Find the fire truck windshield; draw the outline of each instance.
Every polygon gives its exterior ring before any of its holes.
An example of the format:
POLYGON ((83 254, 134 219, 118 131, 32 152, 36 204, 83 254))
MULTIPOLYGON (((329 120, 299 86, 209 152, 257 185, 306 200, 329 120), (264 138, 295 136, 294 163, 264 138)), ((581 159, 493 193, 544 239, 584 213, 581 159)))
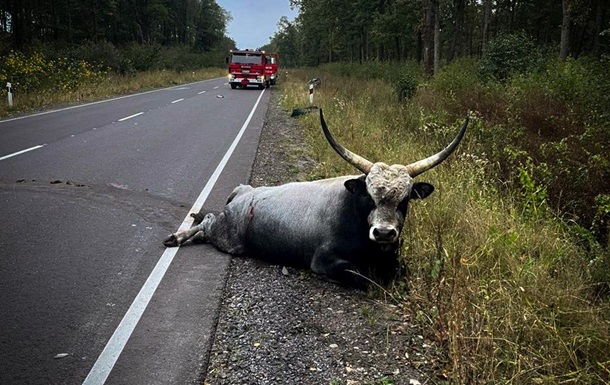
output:
POLYGON ((234 53, 231 57, 231 63, 250 64, 261 64, 261 54, 248 54, 234 53))

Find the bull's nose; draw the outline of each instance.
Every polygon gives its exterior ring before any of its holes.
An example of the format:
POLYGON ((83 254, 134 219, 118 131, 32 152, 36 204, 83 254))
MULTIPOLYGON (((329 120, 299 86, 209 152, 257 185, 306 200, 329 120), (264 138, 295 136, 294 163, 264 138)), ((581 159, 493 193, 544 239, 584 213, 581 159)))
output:
POLYGON ((372 237, 371 237, 373 241, 384 243, 390 243, 395 242, 398 236, 398 233, 394 227, 373 227, 371 233, 372 237))

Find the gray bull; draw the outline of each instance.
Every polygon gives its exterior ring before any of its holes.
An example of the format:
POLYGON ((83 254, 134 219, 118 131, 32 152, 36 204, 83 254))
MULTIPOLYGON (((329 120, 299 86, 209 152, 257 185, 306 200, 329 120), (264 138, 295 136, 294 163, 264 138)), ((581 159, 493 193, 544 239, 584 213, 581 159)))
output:
POLYGON ((352 287, 365 288, 370 277, 386 284, 398 273, 399 236, 402 229, 410 200, 427 198, 435 188, 429 183, 414 183, 413 178, 443 162, 456 148, 464 135, 468 123, 467 119, 457 136, 445 149, 434 155, 408 165, 388 165, 381 162, 373 163, 339 145, 330 133, 320 109, 320 120, 326 138, 335 151, 351 164, 361 171, 364 175, 352 175, 307 182, 295 182, 273 187, 252 187, 244 184, 234 189, 221 213, 205 215, 201 223, 186 230, 172 234, 163 242, 167 246, 178 246, 190 239, 194 242, 211 243, 221 252, 252 257, 280 265, 308 268, 325 277, 352 287))

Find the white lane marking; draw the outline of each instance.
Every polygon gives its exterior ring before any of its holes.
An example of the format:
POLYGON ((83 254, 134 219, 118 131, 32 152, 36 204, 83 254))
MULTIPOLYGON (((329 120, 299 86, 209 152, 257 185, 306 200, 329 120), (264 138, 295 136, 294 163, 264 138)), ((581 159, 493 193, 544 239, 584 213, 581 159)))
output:
POLYGON ((120 122, 122 122, 124 121, 138 116, 144 114, 144 112, 141 112, 134 114, 117 120, 120 122))
POLYGON ((16 156, 30 151, 35 150, 44 146, 45 145, 38 145, 33 147, 16 152, 11 154, 0 157, 0 161, 16 156))
POLYGON ((184 101, 184 98, 180 98, 182 99, 178 99, 171 102, 171 104, 174 104, 179 102, 184 101))
POLYGON ((220 87, 218 86, 217 86, 212 89, 218 89, 220 87))
MULTIPOLYGON (((177 86, 174 86, 133 94, 118 97, 84 104, 53 110, 46 111, 34 114, 11 118, 10 119, 0 120, 0 124, 12 121, 25 119, 33 117, 65 111, 84 107, 114 101, 157 92, 174 89, 177 86)), ((214 78, 188 84, 195 84, 207 82, 217 80, 222 78, 214 78)))
MULTIPOLYGON (((166 248, 160 259, 136 297, 107 344, 84 381, 82 385, 99 385, 104 384, 153 295, 176 254, 179 247, 166 248)), ((265 91, 264 89, 259 96, 250 113, 234 140, 203 189, 188 213, 199 212, 205 202, 223 170, 242 137, 265 91)), ((188 214, 178 229, 183 230, 190 228, 194 219, 188 214)))
POLYGON ((205 89, 204 91, 198 92, 198 95, 200 95, 204 93, 206 93, 205 89))
POLYGON ((226 82, 228 83, 224 83, 223 85, 228 85, 230 83, 226 82))

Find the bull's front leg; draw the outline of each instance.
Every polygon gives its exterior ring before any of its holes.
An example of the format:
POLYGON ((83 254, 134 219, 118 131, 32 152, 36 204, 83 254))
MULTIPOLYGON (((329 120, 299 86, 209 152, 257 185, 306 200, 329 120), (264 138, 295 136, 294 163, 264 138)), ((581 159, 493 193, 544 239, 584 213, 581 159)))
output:
POLYGON ((209 213, 201 218, 201 214, 191 214, 191 216, 195 218, 195 223, 199 223, 186 230, 179 231, 167 237, 163 242, 166 247, 173 247, 181 245, 190 239, 193 243, 204 243, 208 241, 206 234, 210 232, 210 226, 216 221, 216 217, 213 213, 209 213))
POLYGON ((200 225, 196 225, 186 230, 176 232, 168 236, 163 242, 166 247, 173 247, 181 245, 188 240, 191 239, 194 241, 198 240, 198 238, 203 238, 203 233, 201 230, 200 225), (201 233, 201 235, 198 234, 201 233))
POLYGON ((342 259, 335 254, 325 248, 321 248, 313 257, 310 268, 316 273, 322 275, 331 280, 356 289, 364 290, 368 287, 369 279, 363 276, 358 266, 352 262, 342 259))

